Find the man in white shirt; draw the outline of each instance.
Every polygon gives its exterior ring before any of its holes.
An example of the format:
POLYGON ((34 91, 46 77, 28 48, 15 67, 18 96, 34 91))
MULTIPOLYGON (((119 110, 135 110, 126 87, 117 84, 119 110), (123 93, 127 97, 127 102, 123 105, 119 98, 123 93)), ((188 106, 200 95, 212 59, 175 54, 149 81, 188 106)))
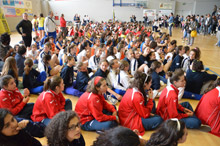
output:
POLYGON ((56 40, 56 24, 53 18, 54 15, 52 11, 50 11, 48 15, 49 16, 45 18, 44 25, 45 32, 47 36, 51 36, 55 39, 53 40, 56 40))

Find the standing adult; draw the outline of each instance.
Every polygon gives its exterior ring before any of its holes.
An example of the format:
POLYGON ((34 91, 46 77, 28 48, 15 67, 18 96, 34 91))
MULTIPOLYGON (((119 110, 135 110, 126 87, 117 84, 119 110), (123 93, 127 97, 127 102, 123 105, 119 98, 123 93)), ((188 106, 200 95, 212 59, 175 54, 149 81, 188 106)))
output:
POLYGON ((41 13, 39 18, 38 19, 38 24, 39 36, 41 40, 44 36, 44 22, 45 18, 44 18, 42 13, 41 13))
POLYGON ((144 22, 146 28, 147 27, 148 19, 146 12, 143 18, 144 18, 144 22))
POLYGON ((173 13, 171 13, 170 16, 169 21, 168 19, 169 25, 169 35, 172 36, 172 29, 174 21, 173 13))
POLYGON ((63 39, 65 39, 67 34, 66 20, 64 18, 64 14, 61 14, 60 21, 60 29, 63 34, 63 39))
POLYGON ((205 22, 205 30, 204 35, 209 34, 210 34, 211 30, 212 22, 212 18, 211 20, 210 14, 208 14, 206 19, 205 22))
POLYGON ((18 33, 22 35, 22 38, 26 47, 30 47, 31 46, 32 38, 32 24, 30 20, 28 20, 28 15, 27 13, 23 13, 23 20, 21 20, 19 24, 16 26, 16 31, 17 29, 18 33), (22 28, 22 33, 20 29, 20 28, 22 28))
POLYGON ((37 33, 38 27, 37 15, 34 15, 34 17, 31 22, 32 22, 33 30, 35 32, 35 36, 38 36, 38 31, 37 33))
POLYGON ((214 10, 213 8, 212 16, 214 16, 216 14, 217 10, 217 5, 214 5, 214 10))
POLYGON ((54 15, 52 11, 50 11, 48 15, 45 19, 44 23, 45 35, 47 36, 51 36, 55 39, 53 40, 56 40, 56 24, 53 18, 54 15))
POLYGON ((192 46, 194 44, 194 40, 196 36, 197 35, 194 35, 192 34, 194 30, 194 33, 197 29, 196 30, 197 26, 197 22, 195 21, 195 17, 194 16, 190 18, 189 28, 188 35, 188 45, 192 46))
POLYGON ((77 14, 75 14, 74 18, 75 26, 79 28, 80 26, 80 16, 77 14))

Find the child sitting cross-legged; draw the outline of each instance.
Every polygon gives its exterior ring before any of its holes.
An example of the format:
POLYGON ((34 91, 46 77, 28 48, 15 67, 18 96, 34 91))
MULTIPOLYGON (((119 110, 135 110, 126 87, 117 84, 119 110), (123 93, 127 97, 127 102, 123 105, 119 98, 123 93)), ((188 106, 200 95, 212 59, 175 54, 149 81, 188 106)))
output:
POLYGON ((78 91, 80 90, 74 89, 74 88, 76 84, 76 82, 74 82, 74 68, 73 68, 75 64, 75 60, 73 56, 67 56, 66 59, 67 64, 62 70, 60 74, 60 75, 63 79, 65 86, 64 91, 67 95, 68 94, 80 97, 83 93, 83 92, 78 91))
POLYGON ((23 84, 24 88, 28 88, 30 91, 30 93, 35 94, 43 92, 43 84, 45 83, 43 83, 46 79, 47 76, 45 71, 39 72, 33 68, 31 67, 33 67, 33 63, 32 59, 28 58, 27 58, 24 63, 25 65, 23 76, 23 84))

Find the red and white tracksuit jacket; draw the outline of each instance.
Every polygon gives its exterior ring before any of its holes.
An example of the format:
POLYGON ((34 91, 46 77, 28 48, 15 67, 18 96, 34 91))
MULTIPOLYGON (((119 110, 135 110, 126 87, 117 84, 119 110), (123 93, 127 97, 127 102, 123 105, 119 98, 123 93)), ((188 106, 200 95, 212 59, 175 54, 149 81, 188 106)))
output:
POLYGON ((116 110, 113 105, 110 104, 106 102, 103 95, 99 95, 92 93, 85 92, 79 99, 75 107, 75 111, 78 115, 80 117, 80 121, 82 125, 91 120, 95 119, 100 122, 107 121, 109 121, 116 120, 116 116, 108 115, 103 114, 103 109, 107 109, 106 110, 111 112, 115 112, 116 110))
POLYGON ((136 88, 131 88, 133 89, 128 89, 122 99, 119 106, 119 110, 118 112, 121 125, 131 129, 132 130, 136 129, 141 133, 139 134, 144 135, 145 130, 143 126, 141 118, 147 118, 149 117, 153 107, 153 100, 151 99, 149 99, 147 104, 145 107, 144 102, 144 97, 142 93, 136 88))
POLYGON ((24 107, 26 104, 27 103, 23 102, 23 97, 19 90, 16 87, 16 90, 12 91, 4 90, 6 89, 1 89, 0 94, 0 108, 5 108, 9 110, 13 115, 17 115, 24 107))
POLYGON ((171 85, 166 87, 162 92, 160 96, 159 101, 157 107, 156 113, 160 116, 165 120, 172 118, 176 118, 180 119, 188 117, 188 115, 184 113, 178 113, 178 110, 183 111, 184 111, 184 107, 182 105, 178 104, 178 93, 179 93, 178 89, 171 84, 171 85))
POLYGON ((210 91, 203 96, 200 101, 198 105, 197 106, 195 113, 197 117, 201 120, 202 124, 205 124, 210 126, 211 128, 211 133, 212 133, 220 137, 220 86, 217 86, 216 88, 210 91))
POLYGON ((65 111, 64 107, 65 105, 65 99, 62 93, 57 94, 53 91, 52 90, 48 90, 41 93, 39 97, 37 99, 34 105, 33 112, 31 118, 34 122, 39 122, 46 118, 52 119, 56 114, 62 111, 65 111))

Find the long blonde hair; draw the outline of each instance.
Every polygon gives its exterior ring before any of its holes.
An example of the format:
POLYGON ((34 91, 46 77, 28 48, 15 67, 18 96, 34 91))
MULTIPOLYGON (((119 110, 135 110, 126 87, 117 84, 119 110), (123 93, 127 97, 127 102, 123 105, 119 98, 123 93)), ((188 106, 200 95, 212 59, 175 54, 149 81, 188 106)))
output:
POLYGON ((14 71, 14 76, 12 76, 16 79, 18 79, 18 67, 17 69, 16 61, 14 57, 11 56, 6 59, 3 67, 1 76, 8 75, 9 70, 12 69, 13 73, 14 71))

